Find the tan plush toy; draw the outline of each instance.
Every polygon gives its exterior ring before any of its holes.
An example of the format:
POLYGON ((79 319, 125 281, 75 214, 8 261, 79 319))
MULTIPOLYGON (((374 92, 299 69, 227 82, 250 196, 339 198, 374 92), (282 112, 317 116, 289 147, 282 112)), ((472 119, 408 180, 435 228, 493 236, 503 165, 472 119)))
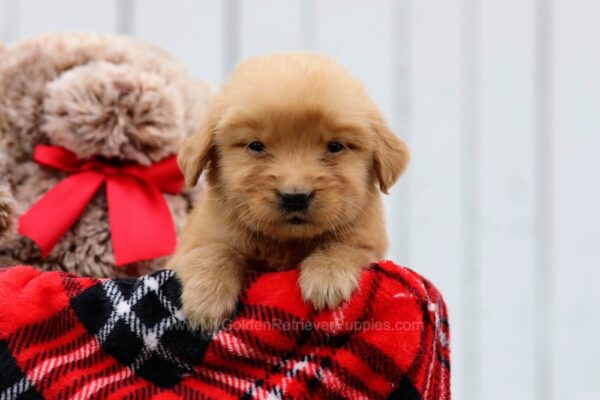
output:
POLYGON ((206 84, 191 79, 182 66, 162 50, 130 38, 87 34, 47 34, 10 46, 0 46, 0 267, 18 264, 33 265, 43 269, 61 270, 85 276, 109 277, 134 275, 159 267, 164 267, 166 251, 174 245, 174 235, 182 226, 191 205, 191 193, 178 191, 174 157, 183 139, 196 128, 204 115, 210 89, 206 84))

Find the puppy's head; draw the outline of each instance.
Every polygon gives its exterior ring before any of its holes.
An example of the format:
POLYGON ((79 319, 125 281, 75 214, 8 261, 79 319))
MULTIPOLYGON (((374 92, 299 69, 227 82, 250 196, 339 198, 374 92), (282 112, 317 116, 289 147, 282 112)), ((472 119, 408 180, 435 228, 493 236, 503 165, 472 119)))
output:
POLYGON ((201 130, 187 140, 179 154, 179 163, 189 185, 194 185, 205 167, 209 171, 207 180, 222 198, 223 208, 248 229, 281 239, 307 238, 339 229, 353 222, 368 205, 377 184, 381 192, 387 192, 405 169, 409 156, 406 145, 393 134, 361 84, 330 59, 316 54, 297 53, 276 55, 253 59, 240 64, 228 82, 214 100, 201 130))

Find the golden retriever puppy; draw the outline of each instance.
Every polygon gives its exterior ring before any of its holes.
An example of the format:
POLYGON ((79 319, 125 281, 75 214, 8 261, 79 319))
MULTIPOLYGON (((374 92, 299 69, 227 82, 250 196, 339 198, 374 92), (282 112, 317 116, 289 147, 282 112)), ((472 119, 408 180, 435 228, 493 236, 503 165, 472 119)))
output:
POLYGON ((235 309, 246 271, 255 269, 276 270, 300 268, 299 283, 303 297, 318 309, 333 308, 350 297, 358 283, 361 270, 384 256, 387 244, 380 191, 386 193, 405 169, 409 159, 407 146, 392 133, 360 82, 351 77, 344 69, 325 56, 307 53, 287 53, 251 59, 240 64, 213 100, 203 127, 186 141, 177 158, 188 185, 194 186, 204 170, 206 187, 190 216, 180 239, 172 265, 182 281, 182 303, 190 325, 208 330, 213 329, 235 309))

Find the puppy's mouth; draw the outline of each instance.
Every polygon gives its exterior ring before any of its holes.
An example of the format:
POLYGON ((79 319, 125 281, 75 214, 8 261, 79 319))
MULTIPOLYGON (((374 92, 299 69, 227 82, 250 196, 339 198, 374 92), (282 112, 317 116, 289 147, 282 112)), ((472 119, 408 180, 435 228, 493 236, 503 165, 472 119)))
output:
POLYGON ((304 225, 309 223, 309 219, 298 216, 293 216, 293 217, 286 219, 286 223, 290 224, 291 225, 304 225))

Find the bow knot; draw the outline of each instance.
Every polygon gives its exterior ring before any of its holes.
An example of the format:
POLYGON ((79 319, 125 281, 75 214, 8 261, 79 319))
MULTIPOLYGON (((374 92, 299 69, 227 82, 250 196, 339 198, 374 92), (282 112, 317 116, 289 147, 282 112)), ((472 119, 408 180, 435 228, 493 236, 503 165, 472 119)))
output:
POLYGON ((92 169, 105 175, 114 175, 119 173, 119 171, 116 167, 109 165, 103 164, 99 164, 101 165, 95 166, 92 169))
POLYGON ((105 183, 110 227, 116 265, 120 265, 170 255, 174 251, 176 242, 175 230, 169 208, 161 192, 173 194, 181 193, 185 181, 177 165, 175 155, 149 166, 133 165, 116 166, 100 160, 81 160, 73 153, 63 148, 54 146, 38 145, 34 151, 34 160, 42 166, 70 173, 70 175, 52 188, 19 219, 19 233, 32 239, 39 247, 43 258, 47 257, 55 245, 77 220, 100 187, 105 183))

